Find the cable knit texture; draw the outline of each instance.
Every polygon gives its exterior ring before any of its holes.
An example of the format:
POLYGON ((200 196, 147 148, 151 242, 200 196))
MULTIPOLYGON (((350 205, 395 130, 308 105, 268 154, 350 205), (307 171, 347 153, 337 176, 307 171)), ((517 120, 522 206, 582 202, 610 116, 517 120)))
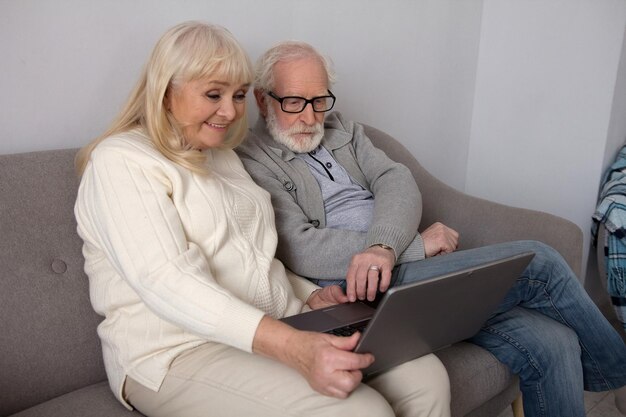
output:
POLYGON ((205 150, 209 175, 193 173, 165 158, 139 129, 104 140, 94 151, 80 184, 75 210, 79 233, 84 241, 85 271, 89 277, 91 302, 95 310, 105 318, 97 330, 102 341, 105 365, 112 390, 123 404, 122 390, 125 377, 130 376, 150 389, 158 390, 172 360, 182 352, 204 343, 222 343, 250 352, 254 335, 263 314, 277 318, 301 312, 303 304, 294 294, 283 265, 274 258, 277 239, 274 223, 274 215, 268 193, 253 183, 234 152, 230 150, 205 150))

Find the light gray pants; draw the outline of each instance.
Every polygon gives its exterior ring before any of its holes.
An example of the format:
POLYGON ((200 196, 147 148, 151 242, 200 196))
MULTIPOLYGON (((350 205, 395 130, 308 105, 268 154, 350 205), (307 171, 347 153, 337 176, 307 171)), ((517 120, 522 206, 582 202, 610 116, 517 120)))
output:
POLYGON ((298 372, 274 360, 219 344, 206 344, 190 350, 175 359, 159 391, 155 393, 127 376, 124 392, 125 397, 131 405, 148 417, 223 417, 234 416, 277 417, 284 416, 297 417, 322 416, 326 417, 367 416, 376 417, 395 416, 410 417, 450 417, 450 396, 448 375, 443 365, 435 355, 427 355, 394 368, 361 384, 347 399, 338 399, 322 395, 313 390, 298 372))

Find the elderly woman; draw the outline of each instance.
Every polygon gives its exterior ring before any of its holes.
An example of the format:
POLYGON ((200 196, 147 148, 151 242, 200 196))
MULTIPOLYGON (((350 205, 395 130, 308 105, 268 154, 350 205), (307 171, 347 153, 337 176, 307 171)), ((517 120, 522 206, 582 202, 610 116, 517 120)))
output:
POLYGON ((266 416, 448 416, 450 396, 447 375, 441 364, 430 357, 411 361, 362 384, 362 370, 375 360, 371 355, 352 353, 359 334, 344 338, 295 330, 277 319, 288 315, 347 301, 339 287, 319 288, 289 273, 274 257, 277 241, 270 196, 250 179, 232 148, 240 142, 246 130, 246 95, 253 73, 244 50, 226 29, 189 21, 172 28, 160 38, 129 100, 109 130, 79 152, 76 166, 82 177, 75 208, 94 309, 105 317, 99 328, 108 379, 113 392, 122 403, 149 416, 243 415, 266 416))

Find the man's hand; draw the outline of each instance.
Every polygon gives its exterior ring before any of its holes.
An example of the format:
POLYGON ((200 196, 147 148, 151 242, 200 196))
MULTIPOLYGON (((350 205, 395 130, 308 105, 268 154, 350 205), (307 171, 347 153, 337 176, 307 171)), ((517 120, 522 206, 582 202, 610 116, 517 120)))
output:
POLYGON ((364 251, 354 255, 349 266, 346 278, 346 294, 350 302, 366 299, 370 301, 374 300, 378 289, 382 292, 387 290, 389 286, 392 272, 395 262, 395 255, 393 250, 383 248, 379 246, 373 246, 368 248, 364 251))
POLYGON ((358 332, 349 337, 341 337, 320 333, 299 331, 277 320, 272 319, 266 316, 261 320, 253 342, 253 352, 275 358, 293 368, 302 374, 312 388, 322 394, 339 398, 345 398, 359 386, 363 376, 361 370, 372 364, 374 360, 373 354, 359 354, 352 352, 358 342, 360 336, 358 332))
POLYGON ((340 286, 336 285, 331 285, 315 291, 310 295, 306 302, 312 310, 328 307, 333 305, 340 304, 348 302, 348 297, 344 293, 340 286))
POLYGON ((452 253, 457 249, 458 245, 459 234, 454 230, 441 223, 436 222, 421 233, 426 257, 430 257, 442 254, 452 253))

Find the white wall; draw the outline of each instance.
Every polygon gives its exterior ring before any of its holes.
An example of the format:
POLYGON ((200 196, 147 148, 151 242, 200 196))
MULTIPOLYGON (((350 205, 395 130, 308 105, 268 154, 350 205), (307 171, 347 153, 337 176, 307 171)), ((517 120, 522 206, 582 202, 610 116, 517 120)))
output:
POLYGON ((339 78, 333 90, 338 96, 337 108, 351 118, 375 125, 397 137, 432 173, 458 189, 504 203, 547 211, 571 219, 588 233, 601 173, 626 135, 626 73, 624 36, 626 23, 626 0, 240 0, 234 1, 206 0, 111 0, 99 2, 82 0, 0 0, 0 154, 82 145, 105 129, 124 101, 156 39, 171 25, 193 18, 222 24, 230 29, 254 58, 274 42, 287 38, 307 40, 333 57, 339 78))
MULTIPOLYGON (((562 216, 577 223, 582 229, 588 246, 592 213, 595 207, 599 182, 602 171, 618 75, 623 79, 624 73, 618 73, 626 22, 626 2, 622 0, 591 1, 581 0, 521 1, 513 0, 485 0, 484 4, 467 176, 467 191, 472 194, 490 198, 512 205, 538 209, 562 216)), ((617 114, 613 137, 626 139, 626 123, 617 124, 617 114)))
POLYGON ((609 129, 602 167, 603 173, 610 164, 614 161, 616 154, 626 141, 626 48, 626 31, 624 31, 624 35, 622 43, 621 59, 619 63, 618 71, 613 99, 613 103, 611 117, 609 125, 609 129))
MULTIPOLYGON (((308 41, 333 58, 340 79, 333 92, 338 96, 337 108, 350 117, 372 124, 398 136, 429 167, 433 168, 449 183, 460 188, 464 187, 482 0, 453 1, 361 0, 241 0, 228 2, 216 0, 160 1, 146 0, 111 0, 99 2, 80 0, 0 0, 0 137, 0 153, 80 146, 103 131, 124 101, 155 41, 169 27, 184 20, 195 19, 218 23, 230 29, 254 58, 275 42, 290 38, 308 41)), ((253 119, 257 113, 251 105, 253 119)))

